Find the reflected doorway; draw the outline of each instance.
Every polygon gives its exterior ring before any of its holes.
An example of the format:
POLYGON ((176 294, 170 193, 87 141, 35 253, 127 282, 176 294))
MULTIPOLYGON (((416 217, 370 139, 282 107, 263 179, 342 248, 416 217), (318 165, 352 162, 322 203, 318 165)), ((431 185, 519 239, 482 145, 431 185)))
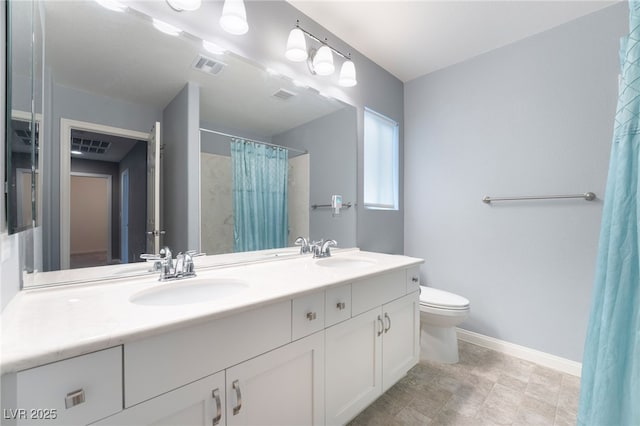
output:
POLYGON ((68 254, 61 253, 61 267, 65 259, 69 259, 67 268, 79 268, 140 261, 139 255, 145 251, 146 236, 147 160, 147 139, 138 139, 110 133, 70 126, 68 134, 69 164, 69 249, 68 254))

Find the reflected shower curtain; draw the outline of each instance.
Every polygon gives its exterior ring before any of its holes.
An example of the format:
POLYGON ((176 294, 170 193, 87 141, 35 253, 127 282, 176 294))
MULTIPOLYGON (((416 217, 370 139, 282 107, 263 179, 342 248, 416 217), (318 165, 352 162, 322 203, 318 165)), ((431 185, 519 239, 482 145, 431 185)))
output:
POLYGON ((640 278, 639 229, 640 205, 638 201, 640 188, 638 169, 640 165, 640 4, 630 1, 630 35, 623 40, 621 48, 622 74, 603 214, 595 283, 583 362, 578 425, 640 425, 640 278))
POLYGON ((236 139, 231 141, 231 148, 234 221, 234 252, 249 251, 283 247, 287 246, 288 228, 287 186, 288 170, 288 150, 281 148, 276 148, 257 143, 236 139))

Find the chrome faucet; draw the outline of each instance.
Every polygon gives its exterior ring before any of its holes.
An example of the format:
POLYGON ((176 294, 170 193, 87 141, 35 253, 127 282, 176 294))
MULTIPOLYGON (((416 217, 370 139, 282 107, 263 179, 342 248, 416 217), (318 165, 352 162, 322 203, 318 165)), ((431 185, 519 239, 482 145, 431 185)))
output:
POLYGON ((313 242, 313 258, 323 258, 331 256, 330 247, 336 247, 338 243, 334 240, 321 240, 318 242, 313 242))
POLYGON ((160 250, 159 255, 151 254, 144 254, 140 257, 148 262, 153 261, 154 263, 153 271, 160 271, 159 281, 165 281, 191 277, 196 275, 193 257, 204 255, 204 253, 196 253, 196 251, 188 251, 184 253, 179 253, 175 260, 175 266, 171 251, 167 246, 160 250))
POLYGON ((307 239, 304 237, 299 236, 295 241, 294 243, 296 246, 300 246, 300 254, 310 253, 312 251, 312 247, 307 239))

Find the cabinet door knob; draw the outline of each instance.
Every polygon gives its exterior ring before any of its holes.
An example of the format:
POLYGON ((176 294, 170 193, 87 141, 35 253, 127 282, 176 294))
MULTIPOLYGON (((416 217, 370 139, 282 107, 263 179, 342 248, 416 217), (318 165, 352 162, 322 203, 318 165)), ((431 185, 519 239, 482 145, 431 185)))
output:
POLYGON ((378 315, 377 320, 378 320, 379 328, 378 333, 377 331, 377 336, 381 336, 383 334, 384 330, 384 324, 382 319, 380 315, 378 315))
POLYGON ((236 404, 233 408, 233 414, 234 416, 238 414, 239 413, 242 406, 242 398, 240 389, 240 385, 238 380, 234 380, 232 384, 232 388, 235 390, 236 394, 236 404))
POLYGON ((413 280, 411 281, 415 283, 419 282, 419 278, 414 276, 411 280, 413 280))
POLYGON ((81 389, 68 393, 65 399, 65 408, 68 409, 85 402, 85 393, 83 389, 81 389))
POLYGON ((220 398, 220 393, 218 388, 217 388, 212 391, 212 396, 216 404, 216 415, 213 419, 212 421, 212 425, 214 426, 218 425, 221 419, 222 415, 222 410, 220 398))
POLYGON ((385 311, 384 317, 386 321, 389 324, 385 327, 384 332, 386 333, 390 330, 391 326, 391 320, 389 315, 385 311))
POLYGON ((338 310, 344 310, 346 306, 345 302, 338 302, 336 307, 337 307, 338 310))
POLYGON ((312 321, 316 319, 317 317, 316 312, 309 312, 306 314, 306 318, 310 321, 312 321))

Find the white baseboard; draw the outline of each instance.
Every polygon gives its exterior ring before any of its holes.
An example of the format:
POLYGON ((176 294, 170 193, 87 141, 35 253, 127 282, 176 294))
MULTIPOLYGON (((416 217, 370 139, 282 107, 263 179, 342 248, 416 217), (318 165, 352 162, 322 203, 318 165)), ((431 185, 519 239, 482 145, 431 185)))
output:
POLYGON ((463 341, 474 344, 519 358, 550 368, 579 377, 581 376, 582 364, 578 362, 522 346, 504 341, 477 333, 458 328, 456 328, 458 338, 463 341))

